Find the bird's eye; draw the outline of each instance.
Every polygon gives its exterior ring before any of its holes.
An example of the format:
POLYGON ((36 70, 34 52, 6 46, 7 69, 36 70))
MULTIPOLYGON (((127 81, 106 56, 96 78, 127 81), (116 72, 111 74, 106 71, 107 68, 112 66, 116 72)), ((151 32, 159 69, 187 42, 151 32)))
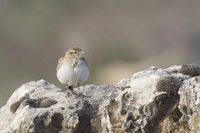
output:
POLYGON ((76 50, 74 53, 77 54, 76 50))

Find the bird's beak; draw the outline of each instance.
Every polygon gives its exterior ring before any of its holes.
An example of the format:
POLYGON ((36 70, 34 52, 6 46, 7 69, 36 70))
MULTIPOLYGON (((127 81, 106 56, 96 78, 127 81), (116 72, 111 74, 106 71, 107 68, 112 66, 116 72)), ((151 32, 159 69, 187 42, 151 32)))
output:
POLYGON ((85 54, 85 52, 83 51, 81 51, 81 54, 85 54))

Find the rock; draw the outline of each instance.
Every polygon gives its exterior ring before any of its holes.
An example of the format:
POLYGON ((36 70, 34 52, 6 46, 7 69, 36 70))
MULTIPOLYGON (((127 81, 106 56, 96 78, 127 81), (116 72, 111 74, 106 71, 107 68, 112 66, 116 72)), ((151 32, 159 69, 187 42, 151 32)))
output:
POLYGON ((189 65, 180 65, 174 66, 164 69, 153 67, 147 70, 139 72, 126 79, 123 79, 118 83, 114 85, 90 85, 82 86, 79 88, 74 88, 75 93, 73 93, 69 90, 62 90, 44 80, 34 81, 24 84, 14 92, 5 105, 0 110, 0 132, 3 133, 71 133, 123 133, 125 132, 130 133, 134 132, 139 133, 156 133, 161 132, 165 133, 174 132, 195 132, 200 131, 199 101, 200 85, 200 69, 197 65, 191 64, 189 65), (77 95, 80 90, 80 96, 77 95))
POLYGON ((184 82, 179 90, 180 97, 179 108, 182 114, 181 120, 182 122, 186 122, 188 125, 188 126, 192 133, 196 133, 200 131, 200 76, 197 76, 184 81, 184 82))
POLYGON ((173 66, 168 68, 168 70, 171 70, 173 72, 181 73, 185 75, 189 75, 193 77, 196 76, 200 75, 200 67, 196 64, 189 64, 187 65, 179 65, 173 66))
MULTIPOLYGON (((160 69, 152 69, 140 72, 135 74, 128 79, 120 81, 117 85, 126 86, 131 86, 131 88, 125 90, 120 92, 118 96, 115 99, 115 103, 112 104, 118 107, 113 110, 111 104, 108 104, 107 107, 108 112, 110 112, 112 121, 112 125, 119 125, 114 132, 117 132, 121 128, 123 132, 146 132, 150 133, 154 132, 158 132, 160 123, 171 113, 172 113, 174 109, 177 105, 179 100, 178 90, 182 83, 182 81, 189 77, 183 75, 178 74, 170 73, 166 70, 160 69)), ((109 129, 112 130, 114 129, 109 129)))

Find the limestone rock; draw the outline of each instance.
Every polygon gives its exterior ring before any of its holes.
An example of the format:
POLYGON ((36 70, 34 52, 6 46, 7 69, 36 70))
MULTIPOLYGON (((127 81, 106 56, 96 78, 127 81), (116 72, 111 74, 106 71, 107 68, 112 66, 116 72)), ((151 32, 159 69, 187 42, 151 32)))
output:
POLYGON ((200 76, 200 69, 197 65, 192 64, 188 65, 180 65, 174 66, 164 69, 153 67, 147 70, 139 72, 126 79, 122 79, 119 83, 112 85, 90 85, 82 86, 79 88, 74 88, 74 93, 69 90, 62 90, 44 80, 34 81, 24 84, 14 92, 5 105, 0 110, 0 132, 3 133, 81 133, 141 133, 156 133, 161 132, 165 133, 172 132, 193 132, 200 131, 199 122, 200 118, 199 114, 200 76), (80 96, 76 95, 80 91, 80 96))
POLYGON ((184 82, 179 91, 180 97, 180 99, 179 108, 182 113, 183 114, 181 119, 182 121, 187 123, 189 128, 190 128, 191 132, 194 133, 200 132, 200 76, 197 76, 184 81, 184 82))
POLYGON ((160 123, 171 113, 172 113, 174 109, 177 105, 179 100, 178 90, 181 85, 183 80, 189 77, 181 74, 170 73, 166 70, 153 68, 148 70, 137 73, 127 79, 123 80, 118 83, 119 86, 129 86, 131 87, 120 92, 118 96, 113 100, 112 99, 112 104, 109 104, 105 107, 110 115, 110 119, 107 123, 109 132, 113 131, 116 132, 120 130, 123 132, 144 132, 151 133, 158 132, 160 123), (109 121, 112 124, 109 125, 109 121), (113 127, 110 130, 109 127, 113 127))

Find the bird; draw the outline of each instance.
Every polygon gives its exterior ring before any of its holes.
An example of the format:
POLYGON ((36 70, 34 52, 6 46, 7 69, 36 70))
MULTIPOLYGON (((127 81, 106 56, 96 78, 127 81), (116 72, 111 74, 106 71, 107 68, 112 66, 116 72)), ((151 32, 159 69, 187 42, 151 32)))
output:
MULTIPOLYGON (((77 47, 74 48, 70 48, 65 54, 65 55, 58 60, 57 71, 56 75, 60 83, 64 84, 65 86, 73 92, 74 92, 73 89, 75 86, 78 87, 78 91, 79 90, 79 86, 88 80, 90 73, 87 62, 84 56, 85 54, 86 53, 79 48, 77 47)), ((81 93, 79 91, 78 95, 81 93)))

